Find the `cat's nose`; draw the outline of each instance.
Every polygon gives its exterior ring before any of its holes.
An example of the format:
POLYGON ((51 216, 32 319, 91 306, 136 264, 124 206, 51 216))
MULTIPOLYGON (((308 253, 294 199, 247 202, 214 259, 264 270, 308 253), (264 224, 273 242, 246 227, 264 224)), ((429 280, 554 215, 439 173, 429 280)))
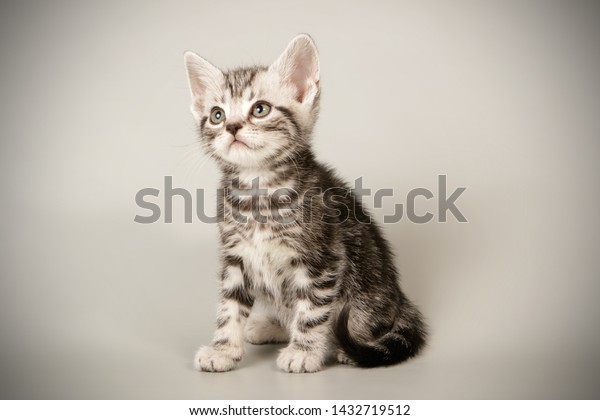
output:
POLYGON ((237 132, 242 126, 242 124, 238 123, 232 123, 226 125, 226 130, 235 136, 237 132))

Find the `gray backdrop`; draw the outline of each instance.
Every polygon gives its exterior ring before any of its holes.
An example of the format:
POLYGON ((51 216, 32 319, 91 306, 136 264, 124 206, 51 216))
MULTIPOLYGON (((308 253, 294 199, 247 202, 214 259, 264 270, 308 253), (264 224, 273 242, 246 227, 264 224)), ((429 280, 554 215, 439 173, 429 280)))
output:
MULTIPOLYGON (((17 2, 0 6, 1 205, 0 388, 1 398, 392 398, 598 398, 600 394, 599 265, 598 180, 600 94, 600 11, 598 2, 512 1, 246 2, 53 1, 17 2), (423 356, 397 367, 369 370, 332 366, 317 374, 291 375, 276 370, 277 346, 251 346, 239 369, 222 375, 194 372, 190 360, 197 346, 210 340, 214 322, 218 264, 216 225, 200 223, 185 224, 179 199, 174 223, 136 224, 134 215, 148 213, 137 208, 133 196, 144 187, 164 189, 164 177, 171 174, 176 187, 206 189, 213 215, 217 168, 202 156, 196 144, 182 55, 189 48, 222 67, 272 62, 298 32, 312 34, 320 50, 322 74, 322 111, 314 142, 319 157, 335 166, 349 181, 361 176, 367 188, 394 188, 395 195, 373 212, 379 221, 415 187, 429 188, 437 195, 437 174, 447 174, 449 189, 467 187, 457 204, 469 222, 415 224, 406 219, 383 227, 395 249, 406 292, 420 305, 432 326, 430 344, 423 356)), ((435 200, 419 200, 417 212, 436 211, 435 200)))

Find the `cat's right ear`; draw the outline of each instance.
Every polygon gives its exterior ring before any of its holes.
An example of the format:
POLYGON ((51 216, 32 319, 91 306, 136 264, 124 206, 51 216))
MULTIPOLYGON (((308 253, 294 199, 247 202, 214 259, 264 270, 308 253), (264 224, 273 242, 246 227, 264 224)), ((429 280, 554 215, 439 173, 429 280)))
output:
POLYGON ((208 93, 214 93, 218 92, 224 81, 224 75, 218 68, 203 58, 191 51, 184 52, 184 60, 187 72, 189 86, 192 98, 191 111, 198 121, 203 112, 208 93))

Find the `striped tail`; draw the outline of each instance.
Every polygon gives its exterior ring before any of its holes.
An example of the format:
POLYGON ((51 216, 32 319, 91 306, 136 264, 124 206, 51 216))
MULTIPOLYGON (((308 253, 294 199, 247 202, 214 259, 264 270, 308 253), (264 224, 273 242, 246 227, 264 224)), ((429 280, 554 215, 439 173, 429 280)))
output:
POLYGON ((341 311, 334 332, 339 344, 349 358, 360 366, 367 367, 387 366, 402 362, 416 355, 425 346, 426 329, 419 312, 408 302, 410 309, 408 319, 401 319, 401 322, 395 322, 391 330, 367 343, 360 343, 352 337, 348 328, 350 305, 346 304, 341 311))

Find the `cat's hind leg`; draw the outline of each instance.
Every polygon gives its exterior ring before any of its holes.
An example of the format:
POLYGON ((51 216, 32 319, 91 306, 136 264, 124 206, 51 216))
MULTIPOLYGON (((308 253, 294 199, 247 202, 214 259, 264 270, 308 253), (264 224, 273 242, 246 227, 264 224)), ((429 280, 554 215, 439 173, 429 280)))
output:
POLYGON ((249 343, 258 345, 263 344, 287 343, 290 337, 288 332, 277 319, 272 311, 270 311, 266 305, 257 302, 253 308, 246 324, 244 334, 245 341, 249 343))
POLYGON ((357 363, 350 358, 342 349, 336 349, 335 355, 337 363, 349 365, 353 366, 357 366, 357 363))

